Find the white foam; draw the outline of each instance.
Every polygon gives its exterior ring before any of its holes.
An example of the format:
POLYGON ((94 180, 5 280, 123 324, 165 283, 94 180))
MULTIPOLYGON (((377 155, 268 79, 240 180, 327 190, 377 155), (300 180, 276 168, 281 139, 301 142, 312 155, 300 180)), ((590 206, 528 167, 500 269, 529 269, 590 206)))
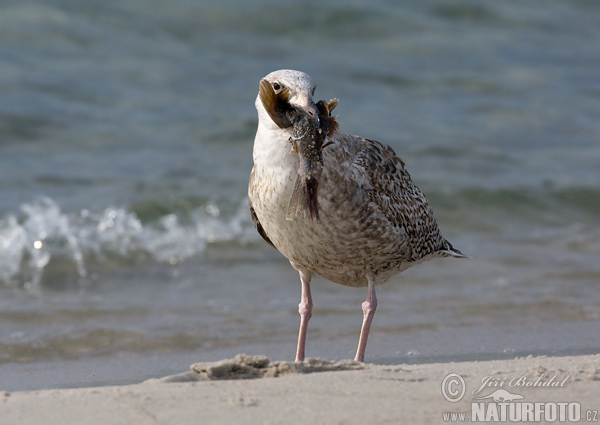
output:
POLYGON ((73 213, 64 213, 55 201, 47 197, 42 197, 21 206, 21 214, 11 214, 0 219, 0 281, 14 285, 39 286, 45 267, 55 258, 66 259, 73 263, 73 269, 83 280, 87 275, 86 262, 93 256, 95 261, 105 261, 108 257, 133 258, 141 254, 149 256, 156 261, 173 264, 201 255, 209 244, 232 241, 244 244, 258 239, 244 201, 233 214, 223 214, 217 205, 210 203, 192 211, 185 224, 174 212, 149 223, 142 223, 136 214, 124 208, 110 207, 102 211, 91 211, 86 209, 73 213))

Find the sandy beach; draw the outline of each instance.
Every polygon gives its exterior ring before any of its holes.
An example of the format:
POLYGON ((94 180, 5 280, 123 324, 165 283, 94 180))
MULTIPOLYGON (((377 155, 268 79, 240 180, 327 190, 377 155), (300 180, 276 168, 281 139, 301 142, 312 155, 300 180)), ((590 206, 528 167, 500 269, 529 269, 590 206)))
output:
POLYGON ((109 424, 181 424, 190 423, 231 424, 236 423, 285 424, 394 424, 398 423, 427 424, 461 421, 461 413, 467 414, 462 421, 489 422, 511 421, 516 415, 539 422, 600 421, 600 355, 516 358, 512 360, 387 366, 357 363, 349 361, 335 363, 312 358, 302 365, 286 362, 271 362, 263 356, 252 357, 239 355, 235 359, 192 365, 189 372, 132 385, 90 388, 4 393, 0 394, 0 415, 3 425, 54 424, 102 425, 109 424))

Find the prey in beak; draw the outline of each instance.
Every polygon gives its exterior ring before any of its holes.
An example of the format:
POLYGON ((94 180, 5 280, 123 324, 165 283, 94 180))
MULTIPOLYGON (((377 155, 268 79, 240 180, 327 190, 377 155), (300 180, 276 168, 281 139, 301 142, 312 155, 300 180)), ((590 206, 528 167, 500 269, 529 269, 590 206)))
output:
POLYGON ((334 98, 328 102, 322 100, 315 104, 310 101, 307 106, 301 107, 290 103, 290 91, 286 86, 277 93, 268 81, 262 79, 259 89, 259 95, 265 109, 275 124, 281 128, 287 128, 292 127, 292 133, 289 140, 292 145, 291 153, 298 154, 298 173, 289 202, 286 216, 286 220, 294 220, 301 211, 306 215, 307 209, 312 220, 319 220, 318 197, 318 187, 324 163, 323 158, 323 148, 327 146, 324 140, 335 132, 339 126, 336 120, 337 116, 331 116, 331 111, 337 106, 338 100, 334 98))

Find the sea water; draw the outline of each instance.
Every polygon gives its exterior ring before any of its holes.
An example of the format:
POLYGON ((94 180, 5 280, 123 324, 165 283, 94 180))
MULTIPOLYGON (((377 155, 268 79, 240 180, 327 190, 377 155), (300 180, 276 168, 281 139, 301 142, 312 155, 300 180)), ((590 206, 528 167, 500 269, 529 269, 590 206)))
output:
MULTIPOLYGON (((600 351, 600 120, 600 3, 593 1, 563 2, 425 1, 315 2, 146 0, 127 1, 11 0, 0 3, 0 389, 15 390, 138 382, 146 378, 185 370, 191 362, 231 357, 238 353, 265 354, 274 360, 294 357, 298 323, 299 278, 284 258, 259 238, 249 217, 246 194, 257 118, 254 104, 260 78, 276 69, 289 68, 307 71, 317 83, 316 99, 337 98, 340 130, 387 142, 405 161, 414 181, 426 193, 445 237, 472 259, 438 259, 404 272, 378 290, 379 304, 367 350, 367 361, 389 363, 490 359, 532 354, 580 354, 600 351)), ((307 355, 334 359, 354 357, 366 290, 346 288, 318 278, 313 282, 314 313, 309 327, 307 355)))

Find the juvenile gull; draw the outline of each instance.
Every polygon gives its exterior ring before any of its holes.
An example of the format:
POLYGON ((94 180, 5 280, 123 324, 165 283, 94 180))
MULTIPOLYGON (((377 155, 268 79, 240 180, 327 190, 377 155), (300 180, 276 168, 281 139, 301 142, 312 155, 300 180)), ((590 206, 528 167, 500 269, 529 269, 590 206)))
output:
MULTIPOLYGON (((310 288, 311 277, 316 274, 337 283, 353 287, 368 287, 367 299, 362 303, 363 321, 355 360, 363 363, 370 326, 377 306, 375 284, 383 283, 393 275, 423 261, 436 257, 466 257, 442 237, 430 207, 424 195, 412 182, 403 162, 390 147, 376 141, 339 132, 337 124, 327 136, 322 151, 323 164, 318 183, 318 220, 310 214, 295 214, 292 218, 287 214, 291 196, 298 173, 299 160, 290 143, 293 129, 291 120, 281 119, 288 110, 320 119, 327 118, 313 100, 315 85, 306 73, 290 70, 278 70, 261 79, 261 85, 269 84, 275 95, 286 94, 275 102, 269 102, 259 93, 255 103, 259 119, 253 152, 254 165, 250 177, 248 195, 251 214, 259 234, 287 258, 300 275, 302 289, 299 310, 301 318, 296 356, 296 361, 304 361, 307 326, 313 305, 310 288)), ((328 105, 335 107, 338 101, 332 100, 328 105)))

